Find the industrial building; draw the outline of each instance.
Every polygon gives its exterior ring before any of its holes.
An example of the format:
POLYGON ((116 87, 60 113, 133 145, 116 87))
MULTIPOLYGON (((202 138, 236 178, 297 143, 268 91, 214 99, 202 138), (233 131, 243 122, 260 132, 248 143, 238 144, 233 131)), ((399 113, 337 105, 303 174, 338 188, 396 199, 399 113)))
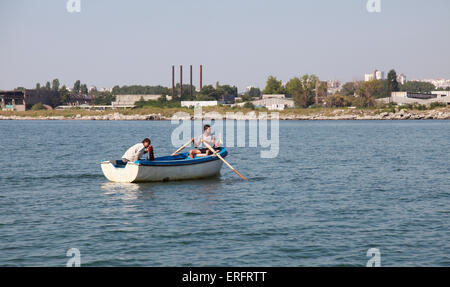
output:
POLYGON ((422 93, 400 92, 392 92, 390 100, 389 98, 381 99, 385 102, 389 101, 395 103, 399 105, 408 104, 416 104, 429 105, 432 103, 443 103, 449 105, 450 103, 450 91, 434 91, 430 93, 422 93))
POLYGON ((92 103, 93 99, 93 97, 89 95, 77 94, 79 95, 69 95, 65 104, 69 105, 70 106, 74 106, 87 105, 92 103))
MULTIPOLYGON (((284 110, 288 108, 294 108, 295 106, 294 100, 285 98, 285 95, 278 95, 275 94, 271 95, 262 95, 260 99, 254 100, 250 102, 256 107, 263 107, 268 109, 269 110, 284 110)), ((234 105, 241 106, 241 107, 245 105, 245 103, 238 103, 234 105)))
POLYGON ((283 110, 287 108, 294 108, 295 105, 293 100, 292 99, 278 98, 267 98, 263 99, 257 100, 251 102, 254 106, 259 107, 264 107, 270 110, 283 110))
MULTIPOLYGON (((112 102, 112 108, 133 108, 135 107, 135 103, 141 100, 147 101, 151 100, 155 100, 155 101, 161 98, 163 96, 161 95, 153 95, 143 94, 141 95, 116 95, 116 101, 112 102)), ((171 100, 172 98, 173 97, 167 96, 167 100, 171 100)))
POLYGON ((216 106, 218 105, 218 102, 216 101, 181 101, 181 106, 184 107, 189 107, 187 108, 195 107, 193 108, 199 107, 216 106))
POLYGON ((263 94, 261 97, 261 99, 285 99, 285 95, 283 94, 263 94))
POLYGON ((30 109, 34 105, 40 103, 44 105, 52 106, 52 105, 58 97, 58 93, 54 91, 45 90, 27 89, 22 90, 0 91, 1 110, 24 111, 30 109))

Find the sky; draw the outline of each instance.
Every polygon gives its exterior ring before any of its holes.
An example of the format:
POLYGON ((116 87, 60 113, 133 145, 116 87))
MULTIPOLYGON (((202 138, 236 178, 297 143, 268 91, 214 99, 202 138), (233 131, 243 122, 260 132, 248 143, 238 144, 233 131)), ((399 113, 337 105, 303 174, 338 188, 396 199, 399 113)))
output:
POLYGON ((399 73, 404 73, 409 79, 430 78, 450 78, 450 0, 380 0, 380 13, 369 13, 366 6, 368 0, 219 0, 127 0, 80 0, 81 11, 69 13, 66 8, 67 0, 0 0, 0 89, 12 89, 18 87, 34 88, 38 81, 42 84, 55 78, 71 87, 76 80, 99 88, 133 84, 171 86, 171 67, 176 64, 176 77, 178 82, 179 65, 183 65, 183 83, 189 83, 189 64, 194 66, 193 84, 199 86, 199 65, 203 64, 203 84, 235 84, 241 91, 250 85, 263 88, 268 77, 272 75, 285 82, 291 78, 305 74, 315 74, 323 80, 338 80, 343 81, 362 80, 365 74, 377 69, 387 71, 393 68, 399 73))

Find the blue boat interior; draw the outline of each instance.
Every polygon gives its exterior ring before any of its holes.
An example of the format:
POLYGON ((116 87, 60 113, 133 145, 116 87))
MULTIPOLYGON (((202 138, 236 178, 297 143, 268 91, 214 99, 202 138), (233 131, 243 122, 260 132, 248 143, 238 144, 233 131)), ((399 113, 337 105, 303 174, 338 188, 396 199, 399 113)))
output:
MULTIPOLYGON (((166 166, 183 165, 187 165, 207 162, 209 161, 218 160, 218 157, 214 155, 205 156, 201 157, 194 157, 194 159, 189 158, 188 152, 184 152, 173 156, 167 156, 157 157, 152 161, 144 159, 136 161, 135 164, 138 164, 146 166, 166 166)), ((115 160, 110 162, 117 168, 123 168, 127 165, 121 160, 115 160)), ((227 151, 224 147, 220 147, 217 151, 223 158, 227 156, 227 151)), ((103 163, 106 160, 102 160, 103 163)))

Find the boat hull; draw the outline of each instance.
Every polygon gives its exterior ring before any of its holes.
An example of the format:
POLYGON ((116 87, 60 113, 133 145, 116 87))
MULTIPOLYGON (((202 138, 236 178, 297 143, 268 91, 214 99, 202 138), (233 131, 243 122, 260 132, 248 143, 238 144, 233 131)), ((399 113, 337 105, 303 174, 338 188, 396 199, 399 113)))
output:
MULTIPOLYGON (((218 157, 210 157, 196 160, 166 160, 171 157, 160 158, 165 160, 145 161, 137 161, 133 163, 122 164, 118 164, 117 161, 101 161, 101 168, 106 178, 113 182, 129 183, 146 182, 171 181, 186 180, 213 177, 219 175, 222 167, 223 163, 218 157)), ((221 152, 222 156, 226 156, 226 151, 221 152)))

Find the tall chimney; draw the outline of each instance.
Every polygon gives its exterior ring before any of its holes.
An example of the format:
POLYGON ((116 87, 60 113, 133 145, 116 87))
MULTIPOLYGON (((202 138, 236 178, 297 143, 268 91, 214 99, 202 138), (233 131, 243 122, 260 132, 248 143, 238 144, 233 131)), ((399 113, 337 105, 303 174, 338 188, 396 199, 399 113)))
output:
POLYGON ((180 67, 180 99, 182 98, 183 92, 183 86, 182 79, 182 75, 183 69, 181 64, 180 67))
POLYGON ((193 87, 192 83, 193 85, 192 80, 192 65, 190 65, 190 98, 192 99, 193 94, 192 85, 193 87))
POLYGON ((200 91, 202 88, 202 65, 200 65, 200 91))
POLYGON ((318 104, 319 88, 319 80, 316 80, 315 87, 315 102, 316 106, 318 104))
POLYGON ((172 99, 174 99, 175 91, 175 78, 174 80, 175 74, 175 67, 176 66, 172 65, 172 99))

